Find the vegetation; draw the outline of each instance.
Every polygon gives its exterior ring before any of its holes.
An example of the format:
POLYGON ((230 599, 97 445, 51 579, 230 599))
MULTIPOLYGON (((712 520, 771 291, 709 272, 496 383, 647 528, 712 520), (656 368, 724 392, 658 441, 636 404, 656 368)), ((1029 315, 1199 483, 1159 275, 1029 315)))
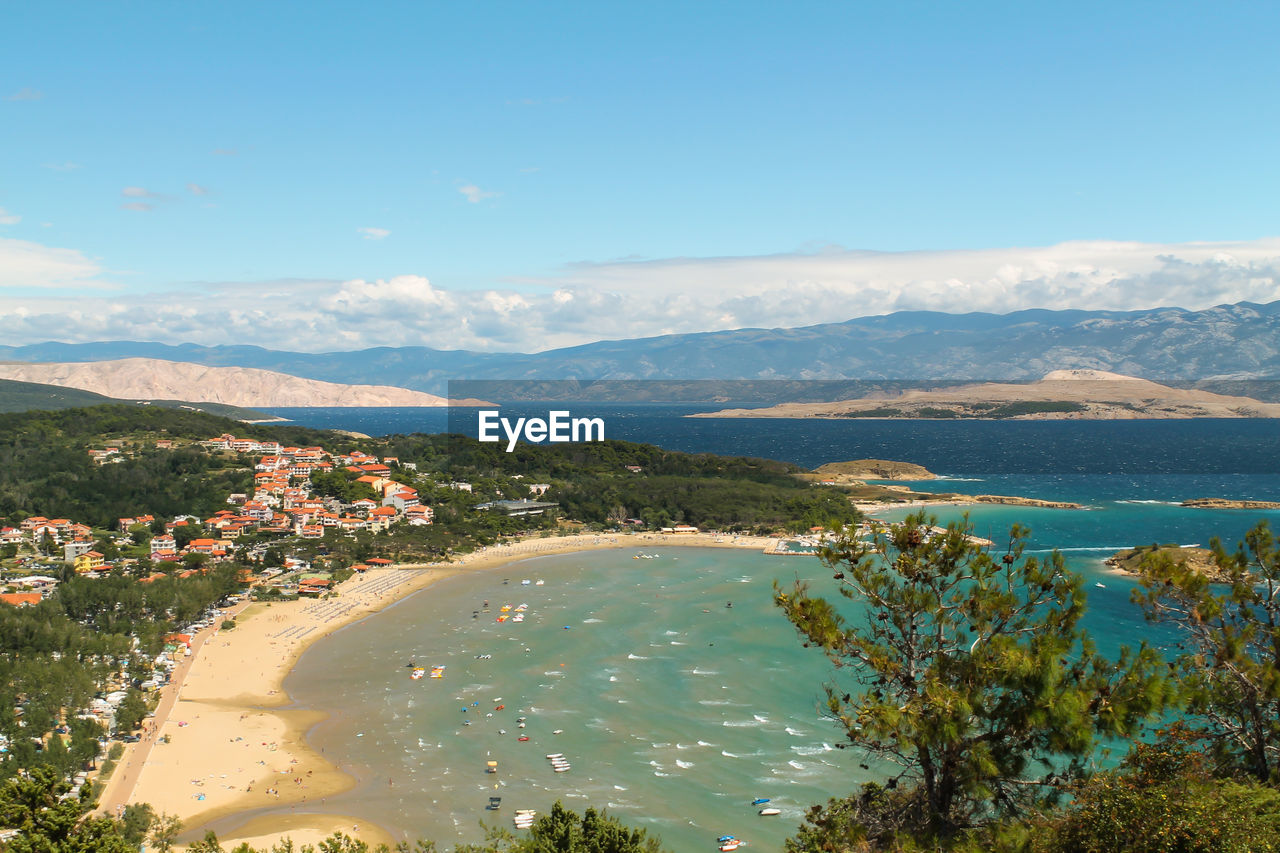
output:
POLYGON ((1142 587, 1134 596, 1151 620, 1172 624, 1179 629, 1188 650, 1174 661, 1188 694, 1188 710, 1194 715, 1199 730, 1209 741, 1221 772, 1242 772, 1261 782, 1280 783, 1280 552, 1265 520, 1250 532, 1234 553, 1228 553, 1216 539, 1211 545, 1218 572, 1213 578, 1173 559, 1166 551, 1152 549, 1140 567, 1142 587), (1216 590, 1210 580, 1226 582, 1216 590))
MULTIPOLYGON (((821 648, 837 667, 825 706, 850 746, 871 757, 882 778, 812 810, 785 848, 793 853, 844 851, 1273 851, 1280 832, 1280 552, 1265 524, 1252 531, 1234 553, 1213 542, 1214 575, 1174 562, 1180 554, 1156 546, 1134 554, 1143 585, 1134 597, 1149 617, 1179 630, 1181 655, 1167 666, 1146 646, 1109 661, 1079 627, 1086 606, 1083 585, 1056 553, 1041 560, 1024 555, 1020 528, 998 550, 975 541, 966 523, 938 532, 922 513, 865 541, 841 538, 824 553, 840 596, 829 601, 802 584, 774 593, 806 644, 821 648), (1175 709, 1186 721, 1147 744, 1142 722, 1175 709), (1092 762, 1104 746, 1131 750, 1123 764, 1098 773, 1092 762)), ((182 828, 177 820, 135 803, 118 820, 89 817, 93 795, 88 785, 74 798, 65 780, 97 759, 106 731, 73 713, 105 689, 125 691, 115 715, 120 732, 136 727, 149 707, 139 688, 166 636, 239 588, 235 562, 179 578, 187 563, 151 565, 146 542, 171 515, 224 508, 227 491, 246 491, 252 471, 242 455, 201 449, 193 442, 226 432, 339 451, 357 448, 408 463, 393 474, 434 509, 436 524, 290 542, 257 532, 237 541, 237 560, 275 567, 294 555, 328 566, 335 581, 372 556, 434 557, 561 526, 556 515, 509 517, 483 503, 531 497, 530 484, 548 484, 546 496, 569 520, 599 528, 682 523, 727 530, 837 528, 857 519, 845 493, 803 482, 798 467, 765 460, 678 453, 628 442, 503 448, 456 437, 418 435, 362 441, 298 428, 253 427, 193 412, 115 407, 0 418, 0 510, 12 521, 31 513, 93 521, 95 548, 137 561, 91 581, 65 570, 56 595, 32 607, 0 610, 0 825, 20 830, 4 851, 170 850, 182 828), (95 466, 84 450, 109 441, 122 449, 122 463, 95 466), (161 522, 108 535, 118 516, 159 515, 161 522), (177 440, 173 450, 153 450, 160 436, 177 440), (143 583, 139 578, 157 568, 168 576, 143 583)), ((657 853, 660 843, 589 807, 581 816, 556 804, 525 836, 493 828, 482 844, 460 845, 455 853, 657 853)), ((374 494, 351 472, 338 470, 313 476, 316 492, 347 502, 374 494)), ((366 843, 337 834, 316 846, 312 853, 368 853, 366 843)), ((211 853, 223 849, 211 833, 189 849, 211 853)), ((174 531, 179 544, 203 532, 193 525, 174 531)), ((433 853, 436 845, 423 841, 412 850, 433 853)), ((280 589, 255 593, 279 601, 280 589)), ((121 753, 116 743, 104 771, 121 753)))
POLYGON ((1064 780, 1081 777, 1100 737, 1132 737, 1141 721, 1162 710, 1171 693, 1155 654, 1145 647, 1114 662, 1100 657, 1078 623, 1085 609, 1082 579, 1067 572, 1057 552, 1042 561, 1022 555, 1025 532, 1015 527, 1005 553, 996 558, 974 540, 967 522, 935 534, 933 521, 920 514, 866 542, 844 537, 823 553, 843 597, 856 603, 854 625, 828 600, 811 595, 804 581, 789 591, 776 590, 776 600, 808 644, 821 648, 858 686, 827 685, 827 709, 845 731, 849 742, 891 770, 885 788, 866 789, 847 813, 878 844, 888 844, 903 832, 941 843, 1004 819, 1025 817, 1056 800, 1064 780))
POLYGON ((1199 749, 1195 736, 1185 728, 1175 727, 1154 744, 1138 743, 1119 769, 1094 776, 1074 790, 1072 805, 1041 823, 1032 848, 1039 853, 1214 853, 1263 853, 1280 850, 1280 791, 1254 782, 1242 783, 1214 778, 1209 756, 1199 749))

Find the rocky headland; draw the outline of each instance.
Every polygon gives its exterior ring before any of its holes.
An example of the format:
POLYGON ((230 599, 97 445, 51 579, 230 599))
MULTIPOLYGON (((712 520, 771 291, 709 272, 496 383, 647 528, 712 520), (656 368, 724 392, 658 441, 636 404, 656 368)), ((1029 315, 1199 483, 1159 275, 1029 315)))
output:
MULTIPOLYGON (((303 378, 262 369, 235 367, 218 367, 146 358, 128 358, 119 360, 73 363, 0 363, 0 378, 86 390, 111 397, 141 400, 162 400, 173 399, 226 404, 243 407, 443 407, 450 404, 448 398, 388 385, 343 384, 303 378)), ((482 400, 453 401, 455 405, 485 405, 482 400)))

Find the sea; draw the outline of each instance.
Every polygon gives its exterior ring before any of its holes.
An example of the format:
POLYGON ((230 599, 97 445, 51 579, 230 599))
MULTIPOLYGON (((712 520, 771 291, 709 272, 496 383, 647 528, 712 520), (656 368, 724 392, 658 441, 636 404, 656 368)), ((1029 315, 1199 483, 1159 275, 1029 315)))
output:
MULTIPOLYGON (((885 778, 883 769, 846 744, 842 730, 823 713, 824 684, 854 687, 818 650, 807 649, 772 601, 773 586, 803 579, 830 590, 831 577, 815 558, 723 549, 656 547, 619 535, 619 549, 533 558, 492 571, 450 578, 315 643, 284 684, 296 705, 328 712, 308 739, 358 780, 353 791, 326 800, 320 808, 373 820, 404 839, 433 839, 444 849, 483 838, 483 823, 510 827, 514 809, 548 810, 557 799, 579 813, 590 804, 658 836, 673 851, 713 850, 718 836, 735 835, 759 851, 780 851, 810 806, 853 792, 863 781, 885 778), (410 678, 413 666, 443 667, 440 678, 410 678), (558 774, 547 756, 559 754, 571 765, 558 774), (498 622, 504 606, 525 619, 498 622), (760 817, 761 799, 782 813, 760 817)), ((989 505, 935 510, 940 523, 968 517, 977 534, 1002 544, 1015 523, 1029 528, 1027 553, 1041 558, 1056 548, 1085 579, 1089 597, 1087 627, 1105 653, 1144 641, 1167 647, 1175 638, 1147 623, 1129 598, 1135 583, 1101 562, 1117 549, 1155 542, 1206 546, 1215 536, 1232 548, 1259 520, 1280 524, 1280 511, 1185 509, 1179 502, 1196 496, 1280 500, 1280 425, 1265 420, 1029 421, 708 420, 683 418, 696 406, 585 407, 573 414, 604 417, 607 437, 650 442, 670 449, 777 458, 807 467, 861 457, 918 462, 943 476, 912 488, 1024 496, 1081 503, 1079 511, 989 505)), ((300 424, 380 435, 447 430, 442 412, 418 409, 273 409, 300 424)))

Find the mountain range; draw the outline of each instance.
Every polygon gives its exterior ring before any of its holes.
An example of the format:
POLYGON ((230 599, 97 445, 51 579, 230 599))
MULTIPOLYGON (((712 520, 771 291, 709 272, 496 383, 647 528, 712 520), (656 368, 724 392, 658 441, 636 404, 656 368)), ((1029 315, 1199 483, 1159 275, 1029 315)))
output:
POLYGON ((534 353, 486 353, 418 347, 380 347, 348 352, 300 353, 245 346, 172 345, 125 341, 76 344, 54 343, 0 347, 0 360, 27 362, 82 362, 140 357, 208 365, 264 369, 328 382, 382 385, 445 394, 448 380, 578 380, 623 379, 862 380, 900 385, 986 380, 1027 381, 1060 369, 1098 369, 1183 386, 1190 384, 1213 389, 1228 379, 1226 392, 1279 401, 1280 393, 1267 381, 1280 376, 1280 301, 1263 304, 1244 302, 1192 311, 1174 307, 1124 312, 1034 309, 1005 314, 908 311, 798 328, 747 329, 599 342, 534 353))

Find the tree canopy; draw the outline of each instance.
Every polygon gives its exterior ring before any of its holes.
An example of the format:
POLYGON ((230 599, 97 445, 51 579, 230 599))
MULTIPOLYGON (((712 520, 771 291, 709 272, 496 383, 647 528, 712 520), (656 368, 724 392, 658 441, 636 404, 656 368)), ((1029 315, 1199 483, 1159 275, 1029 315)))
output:
POLYGON ((845 535, 822 553, 846 604, 839 606, 810 592, 807 582, 797 581, 792 590, 775 589, 776 601, 807 643, 821 648, 836 666, 839 679, 826 687, 828 712, 846 732, 849 743, 891 770, 885 790, 870 791, 856 822, 888 837, 906 825, 918 827, 942 839, 1004 817, 1021 815, 1055 798, 1063 782, 1083 772, 1100 737, 1134 735, 1141 721, 1162 709, 1172 693, 1156 655, 1145 647, 1112 661, 1100 655, 1079 624, 1086 603, 1082 579, 1066 570, 1060 553, 1041 560, 1023 555, 1026 531, 1015 526, 1001 554, 973 537, 968 520, 940 529, 922 512, 891 528, 878 528, 868 540, 845 535))

